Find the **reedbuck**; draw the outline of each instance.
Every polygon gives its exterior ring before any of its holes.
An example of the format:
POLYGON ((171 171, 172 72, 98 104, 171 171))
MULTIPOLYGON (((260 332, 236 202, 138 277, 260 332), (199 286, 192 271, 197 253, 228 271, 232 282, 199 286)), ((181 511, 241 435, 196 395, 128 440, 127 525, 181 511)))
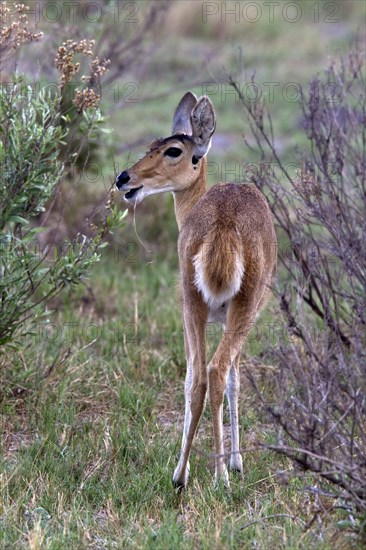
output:
POLYGON ((186 486, 189 472, 189 459, 192 443, 205 403, 206 393, 208 388, 215 447, 215 482, 222 480, 229 487, 229 479, 224 459, 223 422, 223 401, 225 391, 228 399, 231 427, 231 443, 230 468, 243 474, 242 458, 240 454, 238 421, 239 365, 240 351, 258 313, 265 303, 276 267, 276 238, 271 213, 265 198, 257 188, 241 183, 221 183, 206 190, 206 157, 216 125, 216 117, 211 101, 205 95, 198 100, 192 92, 187 92, 176 109, 173 121, 173 136, 153 141, 145 156, 127 171, 123 171, 116 179, 117 188, 125 193, 125 200, 136 205, 149 195, 170 191, 174 195, 175 213, 179 231, 178 247, 182 301, 185 351, 187 364, 185 387, 185 414, 183 436, 180 458, 173 476, 173 484, 179 488, 186 486), (210 362, 206 365, 205 334, 207 322, 221 322, 225 328, 221 341, 210 362))

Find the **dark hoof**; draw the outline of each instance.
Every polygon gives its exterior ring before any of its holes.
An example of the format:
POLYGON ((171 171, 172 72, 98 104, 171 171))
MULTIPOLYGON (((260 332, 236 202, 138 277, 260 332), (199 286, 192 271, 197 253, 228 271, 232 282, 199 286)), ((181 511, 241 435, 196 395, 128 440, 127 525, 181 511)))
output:
POLYGON ((229 469, 234 473, 234 475, 238 476, 243 477, 243 469, 237 468, 238 467, 234 467, 229 469))
POLYGON ((174 488, 177 492, 179 494, 186 488, 185 484, 180 481, 176 481, 173 479, 172 478, 172 483, 174 488))

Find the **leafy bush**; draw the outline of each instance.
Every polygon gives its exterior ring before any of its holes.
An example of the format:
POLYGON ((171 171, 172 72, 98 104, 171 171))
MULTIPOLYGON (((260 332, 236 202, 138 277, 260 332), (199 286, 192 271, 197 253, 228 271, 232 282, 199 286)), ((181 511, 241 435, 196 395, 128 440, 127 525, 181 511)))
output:
MULTIPOLYGON (((40 316, 45 314, 45 305, 66 287, 77 284, 88 272, 90 268, 100 257, 103 235, 121 222, 121 216, 113 208, 104 222, 96 231, 94 238, 88 239, 79 233, 75 242, 66 243, 62 250, 51 255, 49 249, 40 250, 37 244, 37 234, 43 229, 32 225, 32 219, 44 212, 48 202, 57 188, 65 171, 65 162, 60 157, 60 146, 67 134, 68 126, 60 122, 59 99, 51 96, 43 89, 34 97, 34 90, 19 78, 10 86, 0 88, 1 147, 0 152, 1 177, 0 190, 0 241, 1 245, 0 274, 0 345, 13 344, 25 331, 29 331, 40 316)), ((100 112, 94 109, 92 115, 87 111, 83 112, 84 139, 88 136, 102 120, 100 112)), ((78 154, 68 153, 74 164, 78 154)))
MULTIPOLYGON (((99 260, 104 236, 122 223, 125 214, 119 213, 110 200, 107 205, 108 213, 98 226, 88 220, 89 228, 93 228, 93 236, 88 238, 80 232, 73 242, 64 242, 61 249, 51 251, 49 246, 41 249, 37 238, 43 229, 36 225, 36 218, 48 208, 50 200, 54 196, 61 182, 77 165, 78 159, 103 121, 99 106, 101 97, 98 91, 99 80, 107 70, 108 63, 93 54, 93 41, 84 40, 74 41, 67 40, 58 50, 55 63, 59 73, 59 83, 57 92, 47 91, 47 87, 34 89, 22 77, 14 76, 11 82, 0 86, 0 255, 0 346, 17 347, 23 336, 32 330, 41 317, 48 314, 46 305, 65 288, 78 284, 88 273, 92 265, 99 260), (73 117, 63 109, 63 92, 65 87, 79 70, 81 64, 74 60, 75 54, 90 60, 90 77, 81 77, 82 87, 75 89, 73 117), (70 140, 68 135, 76 126, 78 140, 70 140)), ((42 34, 28 31, 27 7, 18 3, 12 11, 5 1, 0 7, 0 21, 3 27, 0 43, 1 59, 9 59, 25 43, 41 40, 42 34)), ((87 155, 82 166, 87 166, 87 155)))

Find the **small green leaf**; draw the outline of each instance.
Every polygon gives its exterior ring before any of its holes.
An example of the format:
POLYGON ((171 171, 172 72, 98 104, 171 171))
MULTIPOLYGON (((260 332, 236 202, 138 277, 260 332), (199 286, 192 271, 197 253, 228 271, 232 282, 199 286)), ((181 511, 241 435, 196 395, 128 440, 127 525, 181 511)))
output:
POLYGON ((15 215, 14 215, 10 217, 8 221, 10 222, 22 224, 20 225, 28 225, 29 223, 27 220, 19 216, 15 215))

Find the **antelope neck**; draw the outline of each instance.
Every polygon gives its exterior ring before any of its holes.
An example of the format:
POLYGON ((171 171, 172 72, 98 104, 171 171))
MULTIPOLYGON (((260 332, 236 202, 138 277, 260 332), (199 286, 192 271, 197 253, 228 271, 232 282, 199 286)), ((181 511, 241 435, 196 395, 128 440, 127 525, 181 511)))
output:
POLYGON ((182 190, 173 192, 175 209, 175 214, 177 222, 178 228, 180 230, 186 218, 196 203, 206 192, 207 168, 207 161, 204 157, 201 162, 201 167, 196 180, 190 187, 182 190))

